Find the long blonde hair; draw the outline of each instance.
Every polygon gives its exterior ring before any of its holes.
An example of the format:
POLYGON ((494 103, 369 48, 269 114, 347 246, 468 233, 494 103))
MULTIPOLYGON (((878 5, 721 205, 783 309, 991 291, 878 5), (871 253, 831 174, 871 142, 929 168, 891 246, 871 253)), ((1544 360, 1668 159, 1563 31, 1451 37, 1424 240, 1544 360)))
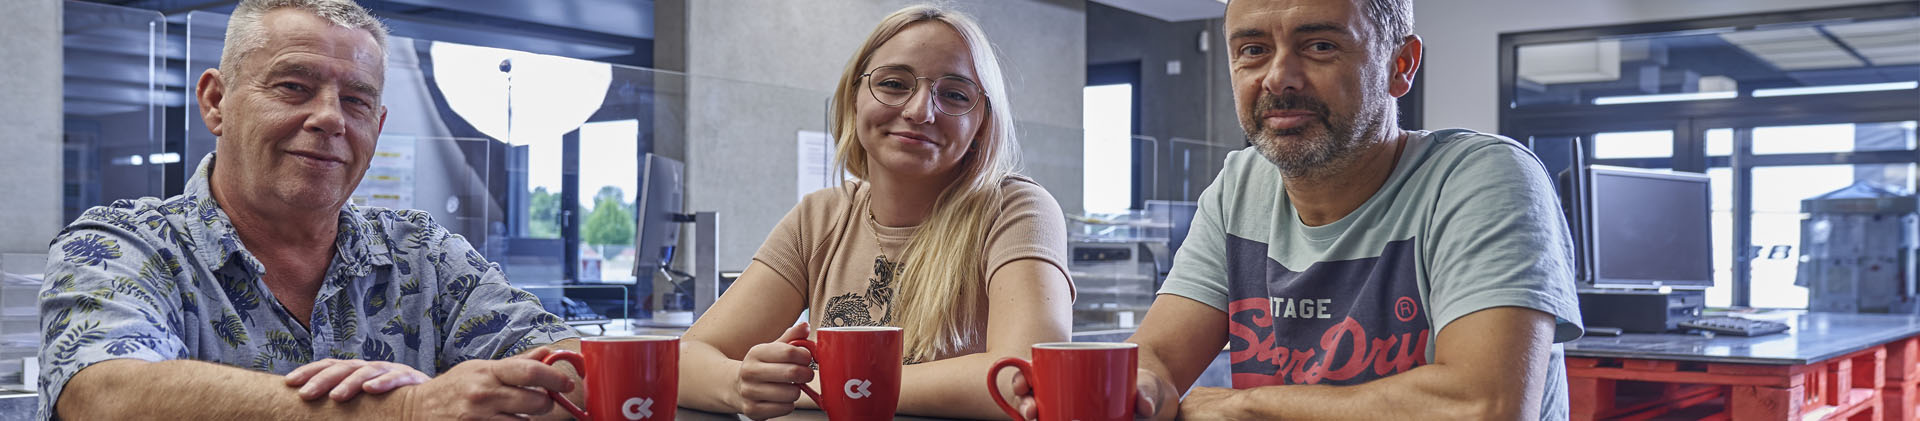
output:
POLYGON ((905 360, 917 362, 930 361, 939 355, 981 343, 983 334, 970 328, 983 319, 985 266, 984 243, 1000 202, 1000 184, 1015 174, 1020 158, 1002 71, 996 54, 977 22, 962 13, 929 5, 906 6, 883 19, 847 65, 833 96, 832 113, 838 160, 847 172, 864 180, 868 177, 867 154, 857 138, 856 98, 863 93, 862 77, 874 51, 909 25, 924 22, 942 22, 958 32, 968 47, 988 103, 980 110, 986 117, 972 146, 959 163, 955 180, 938 196, 933 211, 908 242, 903 254, 902 270, 896 276, 893 324, 903 328, 905 360))

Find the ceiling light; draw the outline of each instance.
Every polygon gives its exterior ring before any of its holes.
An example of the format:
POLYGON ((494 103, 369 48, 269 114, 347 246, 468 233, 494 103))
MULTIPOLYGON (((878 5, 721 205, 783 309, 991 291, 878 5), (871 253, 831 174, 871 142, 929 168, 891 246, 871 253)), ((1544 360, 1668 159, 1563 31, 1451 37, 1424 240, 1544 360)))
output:
POLYGON ((1691 101, 1723 99, 1729 99, 1738 97, 1738 91, 1719 91, 1715 92, 1705 92, 1662 94, 1615 96, 1596 97, 1591 101, 1595 105, 1607 105, 1641 103, 1691 101))
POLYGON ((1786 88, 1757 89, 1752 92, 1753 97, 1766 97, 1844 93, 1866 92, 1913 89, 1920 86, 1920 81, 1840 85, 1811 86, 1786 88))

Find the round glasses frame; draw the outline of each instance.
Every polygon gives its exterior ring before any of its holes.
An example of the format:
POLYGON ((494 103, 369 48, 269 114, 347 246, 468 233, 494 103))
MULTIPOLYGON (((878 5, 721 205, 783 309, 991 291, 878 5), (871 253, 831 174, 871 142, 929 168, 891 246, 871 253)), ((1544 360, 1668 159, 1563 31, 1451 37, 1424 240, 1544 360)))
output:
POLYGON ((881 66, 861 75, 863 82, 872 98, 884 105, 897 108, 905 105, 914 95, 918 93, 923 80, 928 82, 929 89, 935 89, 935 95, 938 95, 938 89, 933 88, 942 81, 950 80, 961 83, 970 88, 968 93, 979 96, 979 101, 972 101, 966 109, 955 112, 951 112, 942 100, 933 101, 937 110, 943 114, 956 117, 968 114, 989 98, 976 82, 957 76, 945 76, 937 78, 922 77, 900 66, 881 66), (889 102, 875 87, 874 75, 889 70, 902 72, 914 79, 911 87, 899 101, 889 102))

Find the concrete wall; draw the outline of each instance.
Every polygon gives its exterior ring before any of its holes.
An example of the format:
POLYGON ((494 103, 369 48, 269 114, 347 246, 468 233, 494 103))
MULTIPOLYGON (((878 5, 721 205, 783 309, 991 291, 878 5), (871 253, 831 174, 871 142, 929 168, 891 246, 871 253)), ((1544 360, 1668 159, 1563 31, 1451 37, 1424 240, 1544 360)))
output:
MULTIPOLYGON (((46 253, 50 240, 62 225, 60 186, 62 170, 62 25, 61 2, 57 0, 15 0, 0 3, 0 56, 9 59, 6 74, 0 77, 0 90, 6 98, 0 105, 0 147, 6 151, 0 159, 0 192, 6 203, 0 207, 0 253, 46 253)), ((38 273, 42 268, 8 268, 15 272, 38 273)))
POLYGON ((1498 35, 1504 33, 1709 17, 1878 3, 1883 1, 1861 0, 1620 0, 1598 1, 1552 0, 1477 0, 1473 1, 1415 1, 1416 31, 1426 43, 1425 76, 1425 128, 1462 127, 1485 131, 1498 130, 1498 35))
MULTIPOLYGON (((914 2, 901 0, 858 0, 823 2, 768 0, 710 1, 662 0, 655 7, 684 16, 661 13, 659 19, 685 19, 681 22, 656 22, 662 40, 684 41, 684 59, 655 57, 659 64, 685 64, 687 80, 685 156, 688 165, 687 210, 720 212, 719 262, 722 270, 742 270, 778 220, 796 203, 796 130, 825 130, 826 103, 847 61, 881 17, 914 2), (684 39, 664 34, 678 28, 684 39)), ((1002 56, 1017 124, 1025 154, 1025 172, 1047 187, 1069 213, 1080 211, 1081 91, 1085 78, 1085 3, 1077 0, 1007 0, 952 4, 977 18, 1002 56)), ((663 149, 672 150, 673 139, 660 139, 663 149)), ((657 49, 657 54, 670 54, 679 47, 657 49)))

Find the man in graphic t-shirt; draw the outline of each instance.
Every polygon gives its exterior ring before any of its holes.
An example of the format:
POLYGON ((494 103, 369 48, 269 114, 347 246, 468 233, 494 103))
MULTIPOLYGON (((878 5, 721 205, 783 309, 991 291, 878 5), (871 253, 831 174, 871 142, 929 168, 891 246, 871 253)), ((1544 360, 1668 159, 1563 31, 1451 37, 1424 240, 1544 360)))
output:
POLYGON ((1202 193, 1192 227, 1159 296, 1130 342, 1139 344, 1140 415, 1200 419, 1567 419, 1567 385, 1559 344, 1582 334, 1572 278, 1570 238, 1548 179, 1536 158, 1511 139, 1463 130, 1405 131, 1396 127, 1395 98, 1408 92, 1422 57, 1422 42, 1414 33, 1410 0, 1235 0, 1229 3, 1224 26, 1236 107, 1253 147, 1230 154, 1216 181, 1202 193), (1232 389, 1197 388, 1178 401, 1224 347, 1230 356, 1232 389))

